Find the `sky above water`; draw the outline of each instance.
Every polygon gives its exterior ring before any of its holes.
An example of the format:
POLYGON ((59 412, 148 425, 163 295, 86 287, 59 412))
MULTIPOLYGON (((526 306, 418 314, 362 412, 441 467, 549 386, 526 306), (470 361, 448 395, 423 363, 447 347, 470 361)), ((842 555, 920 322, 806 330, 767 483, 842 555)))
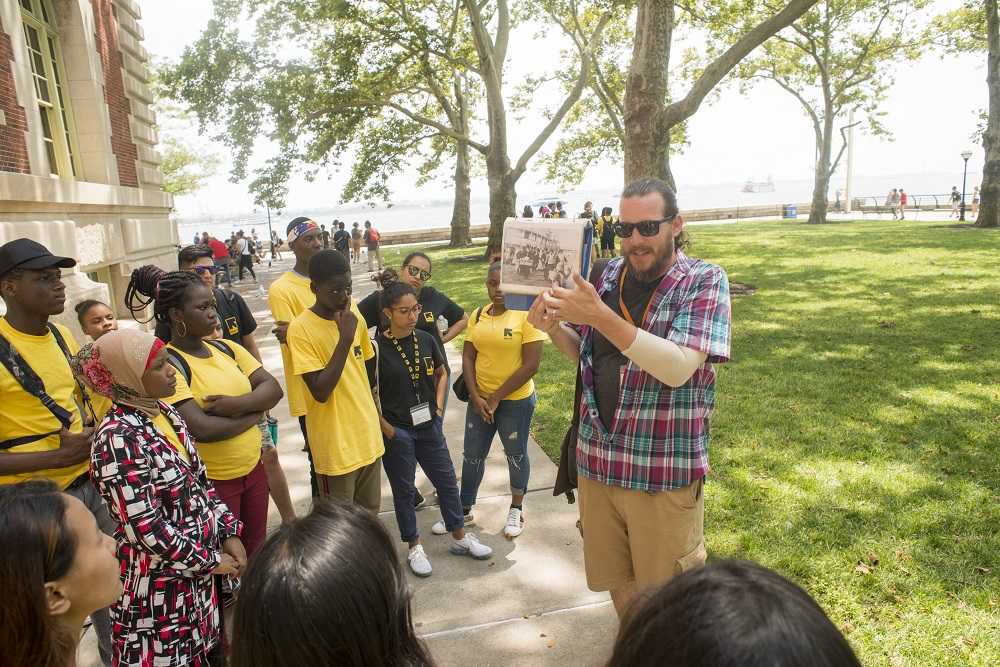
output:
MULTIPOLYGON (((982 170, 982 151, 969 140, 976 129, 979 111, 987 106, 985 56, 942 57, 931 53, 919 61, 895 67, 896 84, 882 107, 887 113, 883 123, 893 132, 892 140, 855 133, 855 174, 860 177, 932 174, 961 174, 961 151, 972 148, 974 154, 968 165, 971 174, 982 170)), ((700 109, 689 125, 690 146, 671 162, 680 187, 742 182, 750 178, 764 180, 769 175, 778 180, 811 178, 815 143, 811 125, 798 103, 775 85, 761 84, 745 95, 729 84, 700 109)), ((156 60, 179 58, 185 46, 196 39, 212 14, 210 0, 141 0, 146 47, 156 60)), ((254 208, 245 184, 230 184, 227 173, 228 151, 187 127, 166 126, 165 130, 210 147, 222 157, 223 169, 197 194, 177 198, 175 205, 181 218, 246 213, 254 208)), ((528 30, 513 35, 508 81, 516 81, 538 62, 555 62, 560 44, 554 40, 536 41, 528 30)), ((290 184, 289 204, 299 207, 328 206, 338 204, 336 194, 348 174, 334 173, 310 183, 298 176, 290 184)), ((417 189, 412 174, 402 174, 391 183, 395 202, 447 199, 452 187, 446 178, 417 189)), ((516 158, 545 122, 540 114, 530 114, 521 122, 510 122, 512 160, 516 158)), ((610 161, 590 169, 578 190, 602 189, 621 181, 621 166, 610 161)), ((544 181, 541 174, 530 171, 519 181, 519 194, 558 192, 558 188, 544 181)), ((473 182, 473 198, 486 197, 485 178, 473 182)), ((260 146, 259 164, 269 156, 267 144, 260 146)), ((843 173, 834 181, 842 185, 843 173)))

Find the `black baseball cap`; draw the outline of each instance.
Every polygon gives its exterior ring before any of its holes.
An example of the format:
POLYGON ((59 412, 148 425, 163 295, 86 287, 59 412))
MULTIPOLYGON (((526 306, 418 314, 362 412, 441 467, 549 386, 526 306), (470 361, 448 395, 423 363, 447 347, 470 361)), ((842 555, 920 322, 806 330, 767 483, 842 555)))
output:
POLYGON ((33 240, 26 238, 19 238, 0 246, 0 278, 15 269, 40 270, 52 268, 71 268, 76 266, 76 260, 66 257, 55 256, 43 245, 33 240))

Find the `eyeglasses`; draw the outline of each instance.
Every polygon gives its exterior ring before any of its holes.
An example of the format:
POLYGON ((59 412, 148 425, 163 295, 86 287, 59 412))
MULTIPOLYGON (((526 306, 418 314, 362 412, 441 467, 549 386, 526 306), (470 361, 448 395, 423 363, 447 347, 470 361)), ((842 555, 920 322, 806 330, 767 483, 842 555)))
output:
POLYGON ((340 288, 331 288, 326 290, 330 295, 337 296, 348 296, 352 294, 353 290, 353 286, 349 284, 347 286, 340 288))
POLYGON ((200 275, 207 274, 212 274, 217 273, 218 267, 212 266, 193 266, 190 270, 200 275))
POLYGON ((393 308, 393 310, 401 315, 405 316, 409 316, 411 314, 415 315, 419 315, 422 311, 422 304, 417 304, 411 307, 393 308))
POLYGON ((638 230, 641 236, 646 237, 652 237, 658 235, 661 224, 672 222, 676 217, 676 213, 672 216, 658 220, 646 220, 634 223, 629 223, 617 222, 614 226, 614 231, 616 235, 622 238, 630 238, 634 230, 638 230))
POLYGON ((409 265, 405 268, 411 277, 419 277, 423 281, 429 280, 433 275, 428 271, 420 269, 417 266, 409 265))

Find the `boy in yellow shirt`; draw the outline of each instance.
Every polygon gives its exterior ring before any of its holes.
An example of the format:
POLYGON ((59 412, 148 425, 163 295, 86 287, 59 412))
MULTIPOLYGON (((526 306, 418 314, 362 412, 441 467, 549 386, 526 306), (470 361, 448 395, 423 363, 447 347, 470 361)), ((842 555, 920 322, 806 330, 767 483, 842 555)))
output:
POLYGON ((384 449, 379 417, 374 397, 375 375, 374 349, 365 328, 357 325, 362 318, 351 298, 352 289, 350 263, 343 254, 335 250, 324 250, 315 254, 310 261, 308 271, 315 303, 292 321, 287 330, 287 342, 294 372, 307 386, 305 419, 320 495, 352 501, 377 514, 381 500, 381 475, 380 462, 384 449))
MULTIPOLYGON (((88 474, 95 419, 100 421, 110 404, 109 399, 101 398, 94 403, 83 400, 85 395, 77 383, 65 353, 74 354, 78 351, 77 343, 66 328, 49 322, 49 317, 63 313, 65 306, 65 286, 61 279, 61 269, 72 268, 77 262, 71 258, 53 256, 47 248, 28 238, 19 238, 0 246, 0 293, 8 310, 0 322, 0 344, 4 349, 5 364, 0 365, 0 405, 4 405, 0 428, 0 484, 13 484, 35 477, 49 478, 65 492, 78 498, 91 511, 104 534, 112 535, 116 525, 88 474), (25 381, 19 381, 10 371, 13 367, 25 381)), ((111 626, 108 610, 104 609, 91 615, 98 640, 100 655, 105 665, 111 665, 111 626)))
POLYGON ((268 302, 275 324, 274 333, 280 344, 288 403, 291 416, 298 418, 310 463, 310 478, 312 497, 319 495, 312 458, 308 445, 309 441, 305 419, 307 390, 301 378, 295 375, 292 365, 290 349, 287 343, 287 332, 290 322, 315 303, 315 295, 311 292, 308 274, 309 262, 313 255, 322 249, 322 231, 317 223, 307 217, 297 217, 290 222, 286 229, 287 242, 296 259, 293 269, 284 273, 268 289, 268 302))

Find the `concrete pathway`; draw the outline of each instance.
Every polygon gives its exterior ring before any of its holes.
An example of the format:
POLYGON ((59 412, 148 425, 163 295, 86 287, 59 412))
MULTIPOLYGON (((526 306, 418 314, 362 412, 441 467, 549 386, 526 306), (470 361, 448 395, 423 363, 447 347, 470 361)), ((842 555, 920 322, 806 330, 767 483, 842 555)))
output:
MULTIPOLYGON (((525 532, 512 542, 501 535, 509 505, 509 482, 506 460, 498 438, 487 460, 487 468, 475 510, 476 526, 470 529, 495 551, 490 561, 478 561, 448 554, 449 536, 432 536, 430 528, 440 517, 432 485, 418 468, 417 484, 428 503, 417 515, 426 552, 435 570, 431 578, 421 579, 409 574, 413 595, 412 603, 417 631, 426 641, 437 663, 443 667, 454 665, 601 665, 607 661, 618 625, 607 594, 588 591, 584 576, 581 538, 575 526, 578 508, 551 494, 557 469, 533 439, 529 444, 531 475, 525 502, 525 532)), ((289 415, 285 400, 271 414, 279 420, 279 452, 298 514, 308 513, 311 502, 307 462, 297 421, 289 415)), ((252 282, 245 281, 236 288, 247 300, 259 324, 257 338, 266 368, 285 385, 277 340, 270 333, 273 323, 265 300, 252 282)), ((457 474, 461 474, 465 405, 451 395, 444 427, 457 474)), ((383 473, 381 517, 393 538, 398 537, 389 484, 383 473)), ((79 667, 100 667, 92 632, 88 632, 81 648, 79 667)), ((365 270, 355 264, 354 297, 358 301, 375 289, 365 270)), ((265 288, 292 264, 288 260, 257 271, 265 288)), ((460 369, 460 352, 450 345, 449 354, 452 369, 460 369)), ((268 527, 276 527, 280 519, 272 502, 268 527)), ((400 541, 399 553, 405 569, 406 545, 400 541)))

